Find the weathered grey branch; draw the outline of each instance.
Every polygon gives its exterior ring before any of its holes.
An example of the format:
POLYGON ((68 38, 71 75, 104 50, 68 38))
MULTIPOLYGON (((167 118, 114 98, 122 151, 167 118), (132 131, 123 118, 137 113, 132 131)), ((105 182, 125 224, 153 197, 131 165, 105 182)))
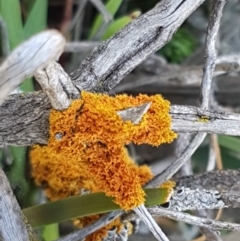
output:
POLYGON ((49 119, 49 114, 51 107, 51 105, 47 95, 42 92, 35 92, 31 93, 18 95, 11 95, 0 107, 0 147, 8 145, 30 145, 35 143, 39 143, 46 144, 48 139, 49 119))
POLYGON ((0 67, 0 73, 1 77, 0 82, 0 106, 8 95, 17 87, 27 78, 32 76, 37 70, 45 68, 50 63, 55 60, 59 58, 63 51, 65 44, 65 39, 58 31, 54 30, 49 30, 38 34, 32 37, 17 47, 7 58, 0 67), (54 43, 54 49, 52 46, 54 43))
POLYGON ((214 111, 203 110, 200 108, 189 106, 181 106, 175 105, 171 107, 170 113, 173 119, 172 124, 172 129, 177 132, 201 132, 221 134, 238 136, 240 133, 240 124, 239 119, 240 115, 233 113, 226 113, 214 111))
POLYGON ((76 53, 77 52, 83 53, 84 52, 91 52, 95 47, 99 46, 101 42, 95 41, 82 41, 80 42, 69 42, 66 44, 64 52, 76 53))
POLYGON ((196 226, 209 228, 213 230, 228 230, 232 231, 237 230, 235 231, 240 231, 240 225, 238 224, 223 222, 215 220, 204 218, 197 217, 186 213, 175 211, 169 210, 162 208, 156 207, 158 208, 149 208, 149 212, 153 215, 159 216, 163 216, 178 221, 182 221, 192 225, 196 225, 196 226))
POLYGON ((79 68, 70 75, 74 83, 78 89, 82 89, 100 92, 107 92, 120 82, 127 74, 148 57, 159 49, 168 42, 173 34, 185 20, 204 0, 199 0, 195 1, 191 0, 162 0, 156 7, 134 20, 110 39, 102 44, 94 50, 92 54, 81 64, 79 68))
POLYGON ((218 32, 220 24, 220 20, 222 15, 222 11, 226 1, 222 0, 214 0, 209 23, 207 30, 207 34, 205 46, 205 54, 206 58, 203 70, 203 79, 201 87, 202 89, 200 98, 201 106, 204 109, 208 109, 209 106, 210 92, 214 69, 216 64, 217 54, 216 46, 215 45, 218 32))
MULTIPOLYGON (((213 73, 215 66, 216 56, 215 43, 216 37, 219 27, 222 11, 225 1, 215 0, 214 3, 211 18, 209 24, 207 36, 206 41, 206 60, 204 66, 203 73, 203 77, 202 81, 200 98, 201 108, 204 110, 209 108, 209 103, 211 83, 212 81, 213 73)), ((196 135, 186 149, 181 155, 174 163, 170 165, 161 173, 155 176, 146 186, 157 186, 172 177, 172 175, 176 173, 192 155, 195 151, 200 145, 204 139, 207 133, 197 133, 196 135)))
POLYGON ((186 148, 186 149, 178 159, 167 167, 163 172, 157 175, 148 183, 147 183, 146 187, 156 187, 160 185, 165 181, 166 181, 172 177, 172 175, 176 173, 182 166, 193 154, 202 142, 204 139, 206 135, 206 133, 198 133, 192 140, 186 148))
MULTIPOLYGON (((181 188, 182 187, 192 190, 204 190, 218 192, 219 197, 219 201, 221 200, 224 204, 224 206, 231 207, 235 208, 240 207, 240 170, 220 170, 218 171, 207 172, 205 173, 182 177, 178 179, 175 179, 177 187, 181 188)), ((216 204, 217 206, 217 201, 216 204)))
MULTIPOLYGON (((130 75, 125 78, 124 82, 115 87, 113 91, 115 93, 119 93, 133 90, 133 88, 137 88, 152 85, 156 85, 160 88, 171 86, 181 87, 190 86, 200 86, 202 77, 202 71, 203 65, 198 66, 182 67, 177 68, 176 66, 168 65, 164 65, 162 69, 159 74, 152 75, 150 76, 146 74, 142 73, 137 75, 130 75)), ((223 58, 220 57, 219 60, 224 60, 224 62, 220 62, 216 64, 214 71, 214 77, 226 74, 228 73, 240 71, 240 56, 234 56, 223 56, 223 58), (225 58, 225 57, 228 58, 228 63, 225 58)), ((79 43, 79 51, 81 50, 81 46, 79 43)))
POLYGON ((26 218, 23 215, 16 199, 13 193, 7 178, 7 177, 0 167, 0 183, 1 195, 0 202, 1 212, 0 225, 1 229, 0 236, 0 240, 5 241, 14 241, 12 240, 21 241, 36 241, 38 240, 34 232, 31 227, 27 222, 26 218))
POLYGON ((108 224, 118 217, 122 214, 123 214, 123 211, 115 211, 105 215, 95 222, 85 227, 80 230, 76 231, 57 240, 58 241, 76 241, 84 239, 86 236, 96 231, 104 226, 108 224))
POLYGON ((51 105, 53 109, 62 110, 67 109, 70 105, 72 101, 72 99, 76 99, 80 97, 79 92, 73 84, 69 76, 68 75, 59 64, 54 61, 53 61, 47 65, 44 69, 40 69, 35 72, 34 76, 35 78, 41 86, 43 90, 47 95, 51 103, 51 105))
POLYGON ((155 221, 148 211, 144 205, 140 205, 139 207, 135 208, 134 207, 134 211, 141 219, 147 226, 151 231, 155 238, 159 241, 169 241, 169 240, 165 234, 164 234, 159 226, 155 221))
MULTIPOLYGON (((0 147, 11 145, 31 145, 39 143, 42 144, 46 144, 48 140, 49 116, 51 105, 47 96, 47 95, 40 91, 36 92, 23 94, 16 94, 9 96, 0 108, 0 147)), ((172 117, 172 129, 177 132, 202 132, 222 134, 240 136, 240 114, 230 113, 225 113, 205 110, 192 106, 178 106, 176 105, 171 107, 170 113, 172 117)))
POLYGON ((240 184, 240 170, 217 170, 219 171, 214 170, 216 171, 206 172, 201 174, 197 174, 188 176, 181 177, 173 180, 175 181, 177 186, 182 186, 193 189, 199 188, 200 189, 213 190, 217 190, 220 192, 229 192, 232 190, 237 190, 237 186, 239 186, 240 188, 239 182, 240 184))

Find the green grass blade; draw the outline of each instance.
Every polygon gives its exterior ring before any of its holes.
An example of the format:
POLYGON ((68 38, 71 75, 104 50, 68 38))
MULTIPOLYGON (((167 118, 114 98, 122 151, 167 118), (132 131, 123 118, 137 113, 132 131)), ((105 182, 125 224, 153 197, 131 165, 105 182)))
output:
POLYGON ((12 187, 14 191, 15 189, 15 194, 17 197, 22 206, 25 206, 25 199, 28 194, 29 190, 29 184, 26 180, 25 177, 26 159, 27 155, 26 154, 27 150, 26 147, 10 147, 11 152, 13 159, 14 160, 12 166, 11 164, 10 169, 7 173, 7 176, 12 187))
POLYGON ((103 36, 102 40, 105 40, 109 38, 115 34, 115 33, 119 31, 134 19, 140 16, 141 12, 139 11, 134 11, 134 12, 128 15, 122 17, 113 21, 107 29, 104 35, 103 36))
POLYGON ((12 49, 14 48, 21 43, 24 39, 23 32, 23 28, 21 14, 20 1, 18 0, 0 0, 0 12, 3 19, 6 25, 6 26, 8 33, 10 44, 10 48, 12 49))
POLYGON ((35 0, 35 2, 31 9, 31 10, 28 15, 26 22, 23 29, 25 38, 28 38, 37 33, 45 29, 46 29, 47 23, 47 5, 48 1, 46 0, 35 0))
MULTIPOLYGON (((121 5, 123 1, 124 0, 109 0, 106 5, 106 8, 110 14, 114 17, 114 16, 118 10, 121 5)), ((91 39, 96 33, 99 29, 103 23, 103 18, 101 14, 98 14, 95 20, 94 21, 93 25, 90 32, 89 39, 91 39)))
POLYGON ((48 241, 57 240, 59 237, 59 229, 58 224, 53 224, 45 226, 43 232, 42 236, 44 240, 44 241, 48 241))
MULTIPOLYGON (((47 8, 48 0, 35 0, 35 1, 29 13, 25 24, 23 29, 23 33, 25 38, 26 39, 30 37, 35 34, 36 34, 45 29, 46 29, 47 23, 47 8)), ((33 79, 28 79, 21 85, 21 89, 25 92, 29 92, 34 90, 34 86, 32 80, 33 79)))
MULTIPOLYGON (((76 218, 81 217, 113 211, 121 209, 118 205, 114 203, 111 197, 107 197, 104 193, 93 193, 79 196, 75 196, 60 200, 46 203, 41 205, 34 206, 23 210, 24 215, 26 216, 30 224, 35 228, 76 218)), ((145 206, 151 206, 161 204, 166 202, 169 197, 170 193, 170 188, 154 188, 152 189, 144 189, 146 193, 146 199, 145 206)))
POLYGON ((221 135, 219 135, 218 138, 219 145, 228 149, 235 152, 239 153, 240 151, 240 138, 236 137, 227 136, 221 135))

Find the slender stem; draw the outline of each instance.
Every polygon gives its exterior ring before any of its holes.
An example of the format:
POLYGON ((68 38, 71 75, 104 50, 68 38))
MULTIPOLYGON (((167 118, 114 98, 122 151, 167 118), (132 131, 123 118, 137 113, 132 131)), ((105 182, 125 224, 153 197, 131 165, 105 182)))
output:
POLYGON ((82 240, 87 236, 96 231, 104 226, 108 224, 114 220, 118 217, 123 214, 123 211, 115 211, 105 215, 95 222, 85 227, 80 230, 76 231, 57 240, 58 241, 75 241, 82 240))
POLYGON ((150 208, 148 209, 151 214, 157 216, 161 216, 176 220, 177 221, 182 221, 192 225, 196 225, 196 226, 208 228, 214 230, 225 230, 236 231, 240 231, 240 225, 238 224, 223 222, 206 218, 197 217, 186 213, 175 211, 170 210, 162 208, 157 207, 155 208, 150 208))
POLYGON ((200 97, 201 107, 204 109, 208 109, 209 105, 210 92, 212 79, 213 77, 213 73, 215 68, 217 56, 217 51, 215 46, 216 44, 216 40, 220 24, 220 20, 222 15, 222 11, 224 6, 226 2, 225 0, 214 0, 209 23, 207 31, 207 35, 205 45, 205 63, 203 69, 203 78, 201 88, 201 93, 200 97))
POLYGON ((157 175, 148 183, 147 183, 146 187, 156 187, 160 185, 165 181, 172 177, 172 175, 176 173, 182 166, 192 155, 200 145, 204 139, 206 135, 206 133, 197 133, 186 149, 183 153, 180 158, 179 158, 165 169, 163 172, 157 175))
POLYGON ((157 224, 144 205, 140 205, 140 206, 134 209, 135 213, 137 214, 150 230, 157 240, 162 241, 169 241, 169 240, 166 235, 165 235, 161 229, 157 224))

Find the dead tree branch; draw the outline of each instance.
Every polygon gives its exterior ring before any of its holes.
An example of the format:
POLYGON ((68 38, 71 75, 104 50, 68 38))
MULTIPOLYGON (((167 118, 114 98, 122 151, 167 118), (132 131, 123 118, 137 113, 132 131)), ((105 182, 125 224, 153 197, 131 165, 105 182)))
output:
POLYGON ((228 223, 210 219, 197 217, 186 213, 175 211, 169 210, 162 208, 157 208, 150 208, 149 211, 152 215, 159 216, 163 216, 168 218, 173 219, 177 221, 182 221, 192 225, 195 225, 201 227, 205 227, 214 230, 228 230, 232 231, 237 230, 235 231, 240 231, 240 225, 238 224, 228 223))
POLYGON ((0 240, 6 241, 10 241, 14 240, 19 241, 36 241, 38 240, 34 232, 31 227, 28 223, 26 219, 23 215, 16 199, 13 193, 7 178, 5 174, 0 167, 0 182, 1 196, 0 200, 1 214, 0 225, 1 227, 0 240))

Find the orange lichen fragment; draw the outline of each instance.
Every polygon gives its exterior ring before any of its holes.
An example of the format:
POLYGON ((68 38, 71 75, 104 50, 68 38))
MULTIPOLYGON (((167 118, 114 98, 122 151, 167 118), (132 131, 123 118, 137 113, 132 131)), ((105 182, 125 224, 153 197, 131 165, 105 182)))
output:
POLYGON ((159 95, 152 96, 142 95, 135 97, 124 95, 120 95, 113 97, 107 95, 82 92, 80 100, 75 100, 67 110, 63 111, 51 110, 50 119, 50 138, 47 146, 35 146, 31 152, 32 174, 35 179, 37 184, 44 186, 48 197, 53 200, 69 196, 78 194, 82 188, 95 192, 103 191, 109 196, 113 197, 116 203, 120 205, 124 210, 129 210, 143 203, 145 199, 145 194, 141 187, 145 183, 152 177, 150 169, 146 167, 138 167, 131 159, 123 146, 132 142, 139 144, 146 143, 157 146, 163 143, 170 143, 177 135, 170 129, 171 121, 169 113, 170 104, 159 95), (136 125, 129 121, 122 121, 117 111, 131 107, 138 106, 148 102, 152 103, 150 108, 143 117, 139 124, 136 125))
MULTIPOLYGON (((107 235, 109 230, 111 230, 116 229, 116 233, 119 233, 124 228, 124 224, 121 222, 120 218, 117 218, 109 224, 97 231, 90 235, 86 237, 85 241, 102 241, 107 235)), ((102 215, 93 215, 89 217, 80 218, 82 219, 76 219, 73 224, 80 228, 82 228, 98 220, 102 215)), ((128 235, 132 234, 132 232, 133 228, 131 223, 127 221, 125 221, 125 225, 127 226, 128 234, 128 235)))

